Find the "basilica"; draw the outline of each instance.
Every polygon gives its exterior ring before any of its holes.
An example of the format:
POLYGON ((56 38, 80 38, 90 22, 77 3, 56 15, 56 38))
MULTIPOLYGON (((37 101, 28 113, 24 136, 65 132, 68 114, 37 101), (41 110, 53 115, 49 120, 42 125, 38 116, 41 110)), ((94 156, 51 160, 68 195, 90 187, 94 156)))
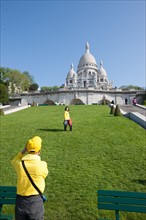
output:
POLYGON ((32 103, 34 102, 39 104, 37 105, 43 104, 52 105, 57 103, 65 105, 81 105, 79 104, 87 105, 100 104, 104 103, 108 104, 112 102, 113 103, 122 105, 125 104, 125 99, 127 104, 131 104, 135 96, 140 104, 140 91, 133 90, 131 91, 122 91, 122 89, 113 88, 112 83, 109 81, 107 73, 103 66, 102 60, 98 68, 95 57, 90 53, 89 43, 86 43, 85 50, 84 54, 80 57, 79 63, 77 67, 77 73, 74 69, 73 63, 67 75, 64 86, 59 88, 59 89, 54 91, 50 91, 43 93, 23 94, 21 98, 21 105, 25 105, 28 103, 32 103))
POLYGON ((73 64, 71 65, 70 70, 67 75, 66 81, 65 84, 65 88, 70 88, 74 89, 81 88, 92 88, 102 90, 108 90, 112 89, 112 84, 113 83, 109 82, 108 77, 106 71, 103 66, 103 62, 101 60, 100 65, 100 69, 98 66, 94 57, 90 52, 89 48, 89 44, 87 41, 86 45, 85 52, 81 57, 77 68, 77 74, 74 69, 73 64))

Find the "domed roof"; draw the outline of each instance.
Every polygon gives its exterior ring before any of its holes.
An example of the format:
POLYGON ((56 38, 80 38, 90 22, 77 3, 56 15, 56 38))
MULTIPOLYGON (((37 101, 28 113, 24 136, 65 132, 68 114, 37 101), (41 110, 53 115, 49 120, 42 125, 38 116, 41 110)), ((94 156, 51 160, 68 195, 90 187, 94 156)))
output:
POLYGON ((67 78, 74 78, 72 77, 76 76, 76 74, 73 68, 73 64, 71 64, 71 66, 70 70, 67 75, 67 78))
POLYGON ((107 74, 104 68, 103 67, 103 62, 101 60, 100 65, 100 67, 99 72, 101 76, 103 76, 107 77, 107 74))
POLYGON ((96 62, 96 61, 93 55, 90 53, 89 48, 89 44, 87 41, 86 46, 86 50, 82 57, 80 59, 78 66, 78 68, 82 67, 84 65, 89 64, 93 64, 97 65, 96 62))

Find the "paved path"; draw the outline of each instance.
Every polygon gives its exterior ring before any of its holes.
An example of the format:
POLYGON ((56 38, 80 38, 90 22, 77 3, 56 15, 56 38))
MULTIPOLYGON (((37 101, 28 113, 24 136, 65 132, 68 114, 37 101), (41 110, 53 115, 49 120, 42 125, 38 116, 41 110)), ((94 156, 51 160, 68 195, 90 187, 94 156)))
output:
POLYGON ((4 114, 8 114, 18 111, 22 110, 26 108, 28 108, 28 106, 3 106, 4 114))
POLYGON ((146 109, 141 108, 136 106, 130 105, 120 105, 120 109, 121 109, 126 112, 128 113, 129 112, 137 112, 143 115, 144 116, 146 116, 146 109))
POLYGON ((14 109, 18 109, 20 107, 18 106, 10 106, 3 108, 4 112, 10 110, 14 109))

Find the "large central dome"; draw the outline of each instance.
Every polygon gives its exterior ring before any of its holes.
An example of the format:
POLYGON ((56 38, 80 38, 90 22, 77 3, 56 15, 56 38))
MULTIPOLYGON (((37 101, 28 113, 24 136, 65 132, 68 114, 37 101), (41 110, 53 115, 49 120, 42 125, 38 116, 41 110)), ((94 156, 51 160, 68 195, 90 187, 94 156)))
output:
POLYGON ((90 65, 94 64, 92 65, 97 65, 96 62, 96 61, 94 57, 90 52, 89 49, 89 45, 87 41, 86 46, 86 50, 82 57, 80 59, 78 66, 78 68, 82 68, 81 67, 91 64, 90 65))
POLYGON ((89 43, 87 42, 85 47, 85 51, 83 55, 81 57, 79 61, 77 72, 74 71, 73 66, 72 64, 69 72, 68 72, 65 84, 65 88, 73 89, 87 88, 101 90, 107 90, 112 89, 112 82, 111 84, 108 80, 107 74, 104 68, 103 69, 103 64, 101 60, 100 64, 100 68, 98 68, 98 66, 94 57, 90 52, 89 49, 89 43))

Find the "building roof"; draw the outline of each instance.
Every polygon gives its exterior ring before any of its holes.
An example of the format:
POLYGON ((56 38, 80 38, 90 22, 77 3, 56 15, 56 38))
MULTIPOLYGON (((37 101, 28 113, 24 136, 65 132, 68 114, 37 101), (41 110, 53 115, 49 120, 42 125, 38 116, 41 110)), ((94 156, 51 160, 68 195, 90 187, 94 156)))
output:
POLYGON ((85 52, 80 59, 78 66, 78 68, 85 66, 88 64, 92 64, 97 66, 96 61, 93 55, 90 53, 89 48, 89 44, 87 41, 86 46, 86 51, 85 52))
POLYGON ((73 78, 71 77, 76 76, 76 73, 73 68, 73 64, 71 64, 70 70, 67 75, 67 78, 73 78))
POLYGON ((102 76, 107 77, 107 75, 106 71, 103 67, 103 62, 101 60, 100 65, 99 73, 101 77, 102 76))

